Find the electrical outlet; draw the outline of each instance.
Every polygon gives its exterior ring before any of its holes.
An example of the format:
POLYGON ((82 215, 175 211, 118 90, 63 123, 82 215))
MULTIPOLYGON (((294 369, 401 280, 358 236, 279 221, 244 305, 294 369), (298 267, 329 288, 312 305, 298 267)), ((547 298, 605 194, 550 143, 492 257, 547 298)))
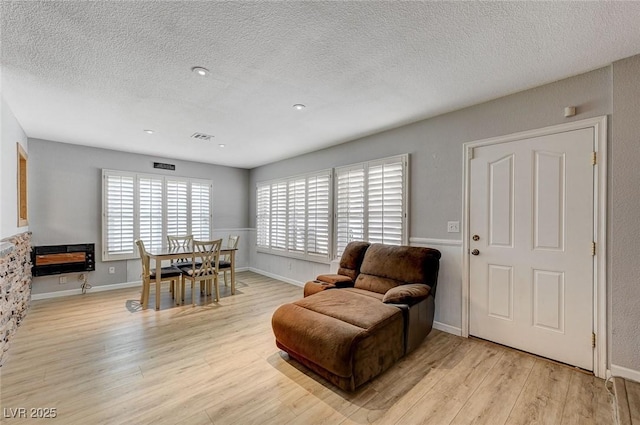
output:
POLYGON ((59 279, 59 283, 62 284, 66 284, 67 282, 67 277, 65 276, 60 276, 59 279))
POLYGON ((108 271, 110 275, 111 274, 114 274, 115 272, 115 267, 109 267, 108 271))
POLYGON ((449 221, 447 224, 447 232, 452 233, 458 233, 460 232, 459 227, 459 221, 449 221))

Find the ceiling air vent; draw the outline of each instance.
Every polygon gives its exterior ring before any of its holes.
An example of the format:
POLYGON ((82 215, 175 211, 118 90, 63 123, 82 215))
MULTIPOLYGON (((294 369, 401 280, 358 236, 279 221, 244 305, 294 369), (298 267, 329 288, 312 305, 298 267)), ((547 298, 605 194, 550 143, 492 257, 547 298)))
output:
POLYGON ((195 132, 191 137, 192 138, 199 140, 208 141, 210 141, 214 136, 202 133, 195 132))

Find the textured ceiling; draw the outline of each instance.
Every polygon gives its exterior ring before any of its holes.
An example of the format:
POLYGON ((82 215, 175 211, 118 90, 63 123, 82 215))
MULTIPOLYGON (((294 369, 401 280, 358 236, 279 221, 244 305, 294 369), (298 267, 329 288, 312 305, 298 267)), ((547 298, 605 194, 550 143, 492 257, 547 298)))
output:
POLYGON ((608 65, 613 61, 640 53, 640 2, 324 2, 171 2, 1 1, 1 92, 29 137, 247 168, 308 152, 608 65), (212 75, 198 78, 190 69, 195 66, 207 67, 212 75), (196 131, 216 136, 209 142, 189 138, 196 131), (291 107, 298 102, 308 106, 300 112, 291 107), (154 135, 143 134, 143 128, 156 130, 154 135))

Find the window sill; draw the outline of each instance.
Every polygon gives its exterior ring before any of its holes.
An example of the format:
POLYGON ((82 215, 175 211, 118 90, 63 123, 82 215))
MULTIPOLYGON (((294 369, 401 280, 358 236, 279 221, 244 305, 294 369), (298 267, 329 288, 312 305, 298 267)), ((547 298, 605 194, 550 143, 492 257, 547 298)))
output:
POLYGON ((257 247, 256 250, 259 253, 277 256, 294 259, 324 264, 330 265, 331 261, 328 255, 324 256, 305 254, 301 254, 291 253, 286 251, 273 249, 269 249, 257 247))

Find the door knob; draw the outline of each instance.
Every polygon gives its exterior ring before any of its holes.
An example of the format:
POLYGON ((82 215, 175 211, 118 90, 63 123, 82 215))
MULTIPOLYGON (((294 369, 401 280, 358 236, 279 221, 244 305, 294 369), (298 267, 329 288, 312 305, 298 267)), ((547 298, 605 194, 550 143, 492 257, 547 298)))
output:
POLYGON ((474 241, 478 241, 480 239, 479 235, 475 234, 477 235, 473 235, 472 238, 474 241))
POLYGON ((480 253, 478 249, 473 249, 475 250, 472 250, 471 254, 475 256, 479 255, 479 253, 480 253))

